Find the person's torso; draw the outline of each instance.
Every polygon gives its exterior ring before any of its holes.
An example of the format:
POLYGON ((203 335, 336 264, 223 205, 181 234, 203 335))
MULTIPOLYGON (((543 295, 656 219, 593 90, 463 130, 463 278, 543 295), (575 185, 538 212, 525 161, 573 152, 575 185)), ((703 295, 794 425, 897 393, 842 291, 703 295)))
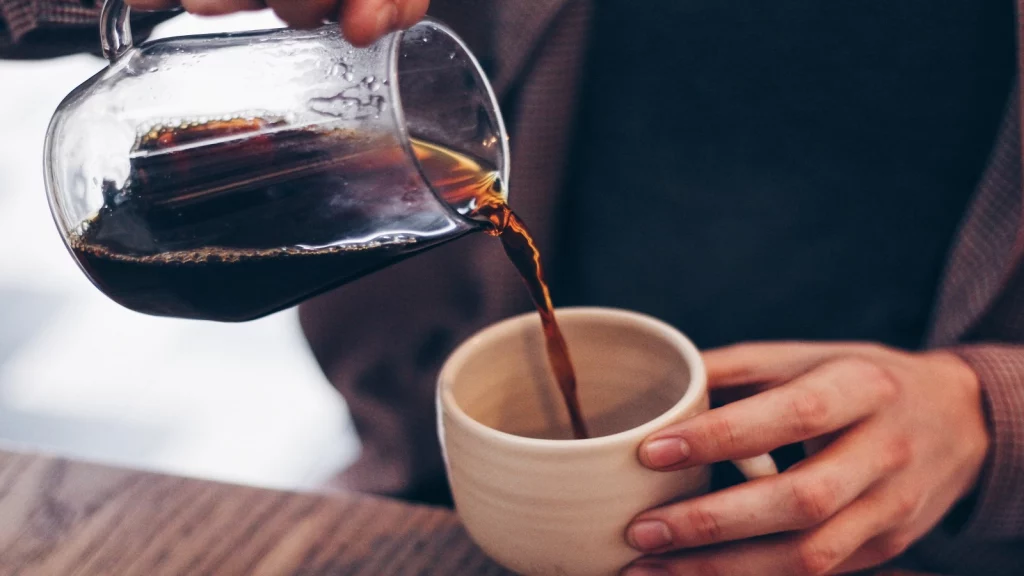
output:
POLYGON ((648 312, 678 325, 704 347, 752 339, 868 339, 911 348, 920 345, 949 248, 986 160, 1009 93, 1014 67, 1014 15, 1012 1, 842 0, 650 1, 598 0, 569 179, 568 197, 560 212, 560 251, 552 266, 557 303, 619 306, 648 312))

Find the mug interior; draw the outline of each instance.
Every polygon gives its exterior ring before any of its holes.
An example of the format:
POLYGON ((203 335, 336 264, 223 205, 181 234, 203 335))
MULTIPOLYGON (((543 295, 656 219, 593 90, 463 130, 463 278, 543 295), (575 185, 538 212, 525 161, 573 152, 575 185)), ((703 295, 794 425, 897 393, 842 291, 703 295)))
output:
MULTIPOLYGON (((592 437, 603 437, 633 429, 650 422, 677 406, 694 384, 691 363, 698 364, 696 349, 682 334, 660 321, 635 313, 597 309, 561 309, 557 314, 576 369, 581 406, 592 437)), ((468 417, 489 428, 511 435, 534 439, 569 440, 572 436, 567 411, 548 363, 539 315, 532 313, 492 326, 467 341, 452 356, 442 372, 441 384, 449 400, 468 417)))

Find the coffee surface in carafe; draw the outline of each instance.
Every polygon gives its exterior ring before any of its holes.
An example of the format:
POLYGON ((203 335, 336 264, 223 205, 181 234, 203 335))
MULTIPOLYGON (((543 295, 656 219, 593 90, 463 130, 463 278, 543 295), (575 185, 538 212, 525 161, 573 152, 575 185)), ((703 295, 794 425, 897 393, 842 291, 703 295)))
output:
MULTIPOLYGON (((120 304, 147 314, 222 321, 244 321, 264 316, 475 229, 470 220, 458 217, 404 170, 406 150, 385 141, 373 146, 373 136, 337 130, 295 129, 268 118, 240 118, 154 128, 140 136, 131 157, 131 178, 120 190, 110 184, 101 209, 70 236, 68 243, 93 282, 120 304), (437 233, 448 228, 448 236, 437 233)), ((493 178, 490 171, 481 169, 479 178, 493 178)))

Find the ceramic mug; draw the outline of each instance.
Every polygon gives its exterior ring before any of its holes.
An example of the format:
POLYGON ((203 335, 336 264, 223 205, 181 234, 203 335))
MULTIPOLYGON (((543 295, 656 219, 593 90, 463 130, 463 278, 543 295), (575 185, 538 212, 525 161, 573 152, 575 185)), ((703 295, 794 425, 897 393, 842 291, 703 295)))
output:
MULTIPOLYGON (((449 358, 440 372, 437 399, 439 432, 457 511, 472 539, 493 559, 513 571, 530 576, 613 575, 641 554, 626 545, 624 534, 629 521, 641 512, 671 501, 706 493, 711 475, 707 466, 672 472, 654 472, 642 466, 636 453, 642 440, 653 432, 709 409, 706 371, 698 350, 681 332, 661 321, 635 312, 598 308, 559 309, 558 317, 577 371, 580 402, 593 438, 573 441, 566 410, 548 366, 539 316, 533 312, 495 324, 467 340, 449 358)), ((770 457, 765 455, 736 463, 748 478, 778 473, 770 457)))

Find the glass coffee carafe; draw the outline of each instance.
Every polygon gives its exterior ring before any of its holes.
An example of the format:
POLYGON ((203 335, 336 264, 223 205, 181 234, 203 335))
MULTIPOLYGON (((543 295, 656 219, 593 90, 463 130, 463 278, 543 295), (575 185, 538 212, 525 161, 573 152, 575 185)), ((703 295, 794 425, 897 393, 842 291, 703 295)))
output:
POLYGON ((102 10, 101 41, 109 66, 68 95, 51 120, 45 148, 46 185, 53 216, 63 239, 83 271, 100 290, 126 307, 149 314, 224 321, 242 321, 264 316, 422 251, 488 226, 486 221, 473 215, 479 189, 505 197, 509 170, 506 132, 491 87, 468 47, 444 24, 429 20, 386 37, 367 49, 352 48, 333 24, 310 32, 287 29, 164 39, 133 46, 127 8, 121 0, 107 0, 102 10))

